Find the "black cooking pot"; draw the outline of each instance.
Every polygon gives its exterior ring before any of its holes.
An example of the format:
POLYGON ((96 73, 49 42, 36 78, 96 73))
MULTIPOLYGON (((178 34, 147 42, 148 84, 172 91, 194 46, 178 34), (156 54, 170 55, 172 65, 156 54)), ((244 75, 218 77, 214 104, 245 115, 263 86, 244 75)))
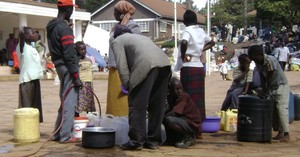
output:
POLYGON ((83 147, 98 148, 103 148, 114 147, 115 143, 115 130, 111 128, 101 127, 87 127, 82 129, 82 145, 83 147))

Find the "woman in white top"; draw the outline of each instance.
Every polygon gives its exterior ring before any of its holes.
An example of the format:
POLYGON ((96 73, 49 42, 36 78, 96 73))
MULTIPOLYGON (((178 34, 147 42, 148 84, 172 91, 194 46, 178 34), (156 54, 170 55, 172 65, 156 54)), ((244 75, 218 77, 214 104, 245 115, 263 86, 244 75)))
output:
POLYGON ((198 107, 200 109, 200 113, 203 121, 205 118, 205 98, 204 94, 205 90, 205 75, 204 62, 201 61, 205 58, 205 51, 209 49, 215 45, 215 42, 206 34, 202 28, 197 25, 197 17, 195 13, 191 10, 187 10, 184 14, 183 19, 186 26, 182 33, 182 38, 178 55, 177 64, 174 70, 180 70, 180 79, 185 90, 192 98, 192 99, 198 107))

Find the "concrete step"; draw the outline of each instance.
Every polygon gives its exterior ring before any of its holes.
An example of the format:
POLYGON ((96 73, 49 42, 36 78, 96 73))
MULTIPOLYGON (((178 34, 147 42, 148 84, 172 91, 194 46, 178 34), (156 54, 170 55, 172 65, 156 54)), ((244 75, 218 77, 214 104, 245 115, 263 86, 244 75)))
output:
POLYGON ((0 76, 3 75, 8 75, 12 74, 12 72, 13 68, 8 66, 0 66, 0 76))

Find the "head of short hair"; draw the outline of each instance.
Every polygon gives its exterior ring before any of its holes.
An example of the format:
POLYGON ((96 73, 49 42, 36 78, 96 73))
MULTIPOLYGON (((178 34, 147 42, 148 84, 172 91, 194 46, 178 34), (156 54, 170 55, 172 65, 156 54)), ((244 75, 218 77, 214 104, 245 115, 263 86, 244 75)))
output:
POLYGON ((179 84, 180 83, 181 84, 180 80, 178 78, 174 77, 172 77, 169 82, 169 86, 170 90, 174 91, 175 85, 175 84, 179 84))
POLYGON ((253 45, 251 46, 250 46, 248 50, 248 54, 249 56, 262 55, 264 54, 263 49, 260 45, 253 45))
POLYGON ((183 16, 183 22, 186 26, 187 25, 197 24, 197 16, 195 12, 191 10, 186 10, 183 16))
POLYGON ((75 44, 76 49, 77 48, 81 45, 85 45, 85 43, 81 41, 77 41, 75 44))
POLYGON ((25 34, 31 33, 29 32, 33 30, 32 29, 31 27, 25 27, 27 26, 23 27, 24 33, 25 34))
POLYGON ((251 61, 248 55, 246 54, 241 54, 238 58, 239 63, 249 63, 250 65, 251 61))
POLYGON ((25 42, 36 42, 38 40, 38 36, 34 30, 30 27, 24 26, 23 28, 22 26, 19 33, 20 37, 24 37, 25 42))

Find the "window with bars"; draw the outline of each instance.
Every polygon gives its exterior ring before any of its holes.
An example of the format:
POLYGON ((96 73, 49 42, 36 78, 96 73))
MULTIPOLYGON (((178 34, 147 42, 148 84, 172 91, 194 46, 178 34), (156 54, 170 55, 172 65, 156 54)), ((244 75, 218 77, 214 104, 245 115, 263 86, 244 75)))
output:
POLYGON ((162 21, 160 21, 160 32, 166 32, 167 30, 167 23, 162 21))
POLYGON ((110 32, 111 30, 115 25, 115 23, 100 23, 99 25, 101 29, 103 29, 110 32))
POLYGON ((137 21, 137 23, 139 26, 141 30, 141 32, 149 32, 149 21, 137 21))

